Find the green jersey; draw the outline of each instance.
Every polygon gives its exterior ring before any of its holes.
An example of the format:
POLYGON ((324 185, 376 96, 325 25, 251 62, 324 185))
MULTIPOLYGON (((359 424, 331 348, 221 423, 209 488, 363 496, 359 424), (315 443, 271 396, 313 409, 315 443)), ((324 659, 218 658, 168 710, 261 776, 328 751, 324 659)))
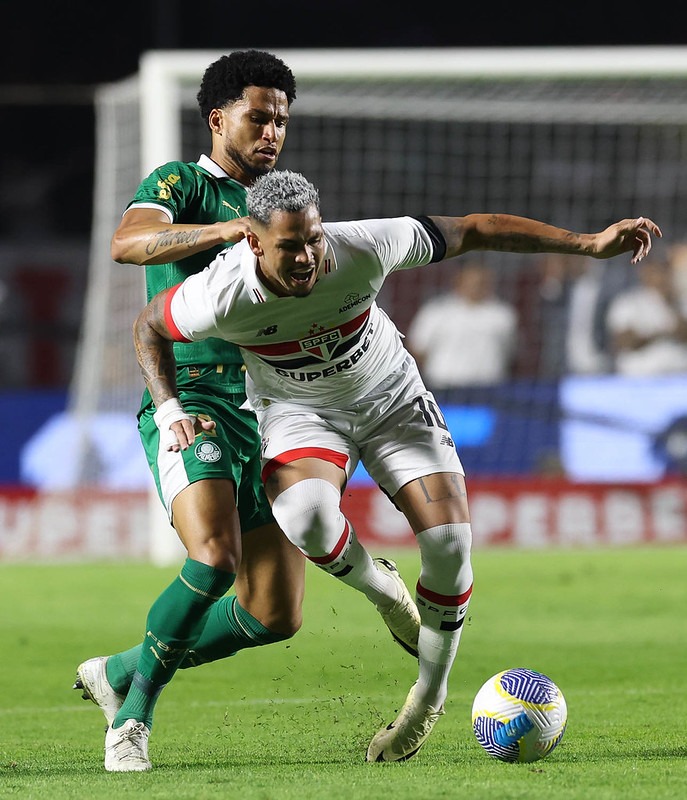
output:
MULTIPOLYGON (((156 169, 141 182, 134 197, 127 207, 159 208, 165 212, 172 223, 206 224, 238 218, 247 215, 245 186, 230 177, 210 158, 204 155, 196 162, 170 162, 156 169)), ((146 288, 148 301, 160 291, 180 283, 189 275, 203 270, 225 246, 220 245, 175 262, 146 266, 146 288)), ((238 346, 219 339, 208 339, 193 343, 173 343, 177 365, 242 364, 242 359, 238 346)))
MULTIPOLYGON (((177 465, 171 471, 165 459, 170 456, 160 447, 158 430, 154 420, 155 407, 148 390, 144 391, 138 416, 140 437, 160 496, 170 515, 172 499, 189 484, 206 479, 230 479, 236 487, 238 511, 242 530, 246 532, 274 522, 260 476, 260 438, 254 413, 242 407, 246 399, 242 356, 237 346, 221 339, 207 339, 193 343, 174 343, 179 397, 187 413, 211 417, 216 423, 215 430, 197 435, 195 446, 180 453, 177 465)), ((231 178, 205 154, 196 163, 170 162, 154 170, 140 185, 128 208, 137 207, 162 209, 172 223, 205 224, 246 216, 246 192, 244 186, 231 178)), ((183 281, 188 275, 202 271, 225 246, 220 245, 176 262, 146 267, 146 289, 149 300, 160 291, 183 281)))

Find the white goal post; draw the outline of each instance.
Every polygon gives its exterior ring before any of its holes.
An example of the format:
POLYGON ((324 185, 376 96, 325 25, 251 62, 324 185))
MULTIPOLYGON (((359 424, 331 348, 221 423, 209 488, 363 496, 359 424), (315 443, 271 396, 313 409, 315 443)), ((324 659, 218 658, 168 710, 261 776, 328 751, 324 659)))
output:
MULTIPOLYGON (((274 50, 294 71, 298 89, 280 167, 301 170, 321 189, 323 217, 333 219, 421 213, 456 215, 479 211, 502 211, 540 218, 575 230, 597 230, 622 215, 649 214, 661 225, 667 237, 687 240, 687 46, 609 47, 564 48, 370 49, 274 50)), ((114 264, 109 258, 109 242, 123 209, 142 177, 164 162, 176 159, 193 160, 209 148, 208 135, 196 108, 196 93, 205 68, 223 53, 218 51, 166 51, 145 52, 136 76, 98 88, 96 100, 96 166, 92 241, 84 318, 68 407, 85 433, 96 415, 128 415, 133 427, 143 386, 131 342, 131 325, 145 299, 142 268, 114 264)), ((445 275, 439 268, 432 279, 405 276, 384 289, 383 303, 403 331, 419 300, 438 290, 445 275)), ((86 432, 75 449, 81 486, 106 482, 106 465, 86 432)), ((151 556, 160 563, 179 555, 166 555, 164 541, 175 541, 164 532, 162 547, 155 543, 151 556)), ((507 296, 518 271, 511 270, 502 288, 507 296)), ((159 500, 151 502, 159 519, 159 500)))
MULTIPOLYGON (((343 81, 362 90, 356 105, 366 113, 388 116, 378 105, 379 97, 371 94, 372 108, 365 100, 365 85, 380 81, 397 84, 423 79, 438 80, 494 79, 513 80, 527 78, 536 81, 555 79, 578 80, 612 78, 684 78, 687 71, 687 47, 656 46, 652 47, 496 48, 453 49, 429 48, 372 50, 368 49, 325 49, 272 51, 291 67, 299 85, 307 81, 343 81)), ((179 88, 190 85, 196 92, 205 67, 223 54, 215 51, 152 51, 144 53, 140 61, 141 101, 141 169, 146 174, 160 164, 177 158, 182 145, 179 88), (167 119, 170 124, 159 125, 161 119, 167 119)), ((413 97, 411 109, 403 108, 413 116, 419 116, 430 103, 436 118, 438 110, 435 99, 413 97)), ((297 113, 307 112, 320 100, 316 93, 309 95, 302 91, 294 108, 297 113)), ((332 107, 333 97, 325 104, 334 114, 361 113, 355 109, 332 107)), ((463 118, 464 110, 459 105, 448 109, 449 101, 444 110, 452 117, 463 118)), ((569 116, 573 110, 565 110, 566 97, 550 98, 562 105, 563 114, 569 116)), ((597 108, 593 116, 604 116, 604 109, 597 108)), ((316 104, 313 110, 319 114, 324 110, 316 104)), ((635 113, 641 116, 643 111, 636 108, 635 113)), ((548 114, 554 116, 549 105, 548 114)))

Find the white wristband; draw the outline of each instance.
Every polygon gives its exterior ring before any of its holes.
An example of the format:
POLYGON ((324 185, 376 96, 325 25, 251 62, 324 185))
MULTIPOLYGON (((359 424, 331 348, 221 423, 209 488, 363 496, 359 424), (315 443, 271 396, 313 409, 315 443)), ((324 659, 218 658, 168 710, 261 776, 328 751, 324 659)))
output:
POLYGON ((162 405, 154 412, 153 418, 160 432, 161 443, 167 450, 171 450, 179 444, 176 434, 172 431, 170 426, 175 422, 184 420, 188 420, 195 424, 195 417, 185 412, 178 398, 171 398, 161 404, 162 405))

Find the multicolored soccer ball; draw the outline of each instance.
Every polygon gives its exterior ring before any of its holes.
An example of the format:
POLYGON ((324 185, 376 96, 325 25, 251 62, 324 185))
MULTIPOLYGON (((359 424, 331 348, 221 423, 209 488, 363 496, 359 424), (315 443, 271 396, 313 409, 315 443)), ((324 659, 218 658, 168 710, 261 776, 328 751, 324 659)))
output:
POLYGON ((484 683, 475 697, 472 710, 472 723, 474 732, 478 741, 488 754, 497 759, 508 762, 532 762, 544 758, 560 743, 567 725, 567 706, 564 696, 556 684, 546 675, 524 668, 514 668, 497 673, 484 683))

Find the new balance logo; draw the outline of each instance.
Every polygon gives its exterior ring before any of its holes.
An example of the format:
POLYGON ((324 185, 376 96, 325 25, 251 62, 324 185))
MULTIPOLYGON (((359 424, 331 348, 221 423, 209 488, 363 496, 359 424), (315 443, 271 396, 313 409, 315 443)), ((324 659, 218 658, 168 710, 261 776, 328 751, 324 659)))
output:
POLYGON ((439 445, 445 445, 449 446, 454 447, 454 443, 450 435, 443 434, 441 438, 439 443, 441 444, 439 445))
POLYGON ((257 336, 269 336, 274 334, 277 332, 278 326, 276 325, 271 325, 258 331, 257 336))

